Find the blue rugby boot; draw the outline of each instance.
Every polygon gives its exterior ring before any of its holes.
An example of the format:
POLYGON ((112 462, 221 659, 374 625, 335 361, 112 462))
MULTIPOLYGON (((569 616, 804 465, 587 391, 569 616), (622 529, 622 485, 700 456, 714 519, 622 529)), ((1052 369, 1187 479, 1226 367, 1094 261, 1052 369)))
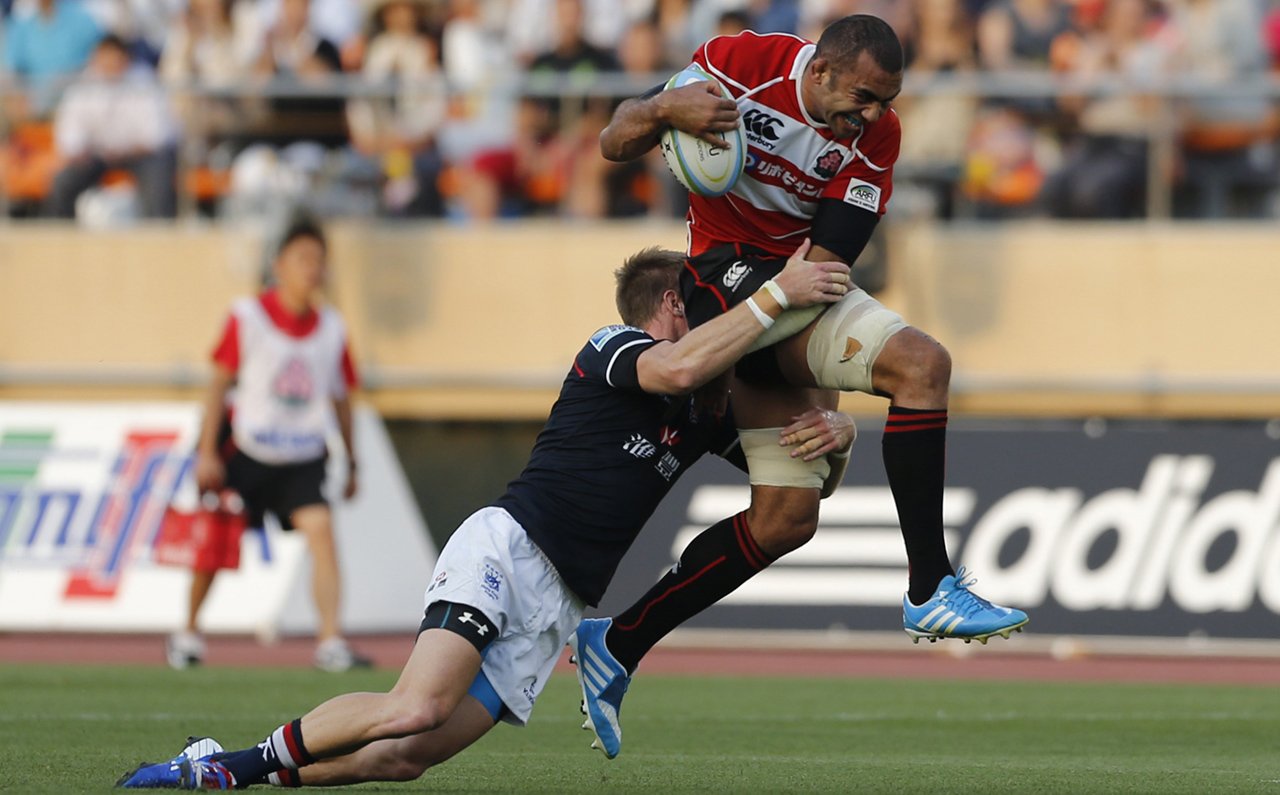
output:
POLYGON ((600 748, 610 760, 620 752, 622 732, 619 721, 621 703, 632 679, 606 648, 605 637, 613 618, 583 619, 568 642, 576 665, 576 672, 583 695, 583 709, 587 716, 584 728, 590 728, 597 736, 591 748, 600 748))
POLYGON ((976 578, 967 578, 967 570, 962 566, 955 575, 944 577, 931 598, 917 607, 905 595, 903 601, 904 629, 916 644, 923 637, 933 642, 945 638, 961 638, 967 643, 976 640, 985 645, 988 639, 996 635, 1007 639, 1012 632, 1021 632, 1029 617, 1023 611, 994 604, 972 592, 969 588, 976 583, 976 578))
POLYGON ((234 790, 234 778, 222 765, 207 758, 191 759, 185 753, 168 762, 156 764, 144 763, 118 780, 115 786, 123 788, 198 790, 234 790))

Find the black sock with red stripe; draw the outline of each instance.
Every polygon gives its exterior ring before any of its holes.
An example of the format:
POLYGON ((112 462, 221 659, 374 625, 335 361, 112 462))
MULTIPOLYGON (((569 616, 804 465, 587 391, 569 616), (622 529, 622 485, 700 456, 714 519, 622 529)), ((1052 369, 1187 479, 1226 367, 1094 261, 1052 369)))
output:
POLYGON ((642 657, 663 637, 676 627, 733 591, 773 561, 759 547, 751 536, 744 511, 712 526, 693 539, 683 552, 677 565, 663 577, 631 607, 616 616, 606 636, 606 645, 615 658, 630 672, 634 672, 642 657))
POLYGON ((883 438, 882 453, 889 484, 894 497, 909 564, 909 599, 919 605, 932 596, 941 578, 954 573, 945 547, 942 512, 945 465, 947 411, 911 409, 890 405, 883 438))
POLYGON ((250 748, 218 755, 214 758, 234 776, 237 789, 265 782, 270 774, 285 770, 294 770, 317 761, 306 749, 302 737, 300 717, 277 728, 262 743, 250 748))

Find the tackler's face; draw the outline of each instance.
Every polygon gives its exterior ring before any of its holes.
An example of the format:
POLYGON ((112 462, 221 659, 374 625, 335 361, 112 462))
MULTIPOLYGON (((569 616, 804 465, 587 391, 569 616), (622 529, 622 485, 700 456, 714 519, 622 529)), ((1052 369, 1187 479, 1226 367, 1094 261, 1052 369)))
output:
POLYGON ((888 72, 879 66, 869 52, 863 51, 851 65, 840 69, 824 59, 815 59, 808 76, 810 90, 805 104, 811 115, 827 124, 838 139, 854 138, 864 127, 875 123, 889 111, 892 102, 901 91, 903 76, 901 72, 888 72))

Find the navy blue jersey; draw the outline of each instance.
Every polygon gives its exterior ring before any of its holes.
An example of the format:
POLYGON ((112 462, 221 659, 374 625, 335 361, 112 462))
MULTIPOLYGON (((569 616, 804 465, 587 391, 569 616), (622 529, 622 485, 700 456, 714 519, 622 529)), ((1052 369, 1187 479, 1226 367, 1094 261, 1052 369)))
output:
POLYGON ((649 517, 677 479, 706 451, 730 457, 737 449, 737 435, 731 415, 719 419, 709 413, 697 413, 691 397, 647 394, 639 386, 636 365, 639 355, 657 342, 641 329, 614 324, 596 332, 578 354, 532 452, 526 468, 495 504, 507 510, 545 553, 570 588, 589 605, 598 604, 619 563, 649 517))

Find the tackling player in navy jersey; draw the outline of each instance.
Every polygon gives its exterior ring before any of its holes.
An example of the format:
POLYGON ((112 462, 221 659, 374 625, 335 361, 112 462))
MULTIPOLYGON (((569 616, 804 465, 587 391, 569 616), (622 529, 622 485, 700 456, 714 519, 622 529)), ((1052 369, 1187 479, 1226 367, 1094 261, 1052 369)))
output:
MULTIPOLYGON (((650 248, 632 257, 618 273, 618 305, 624 324, 597 331, 577 355, 526 468, 500 499, 465 520, 443 549, 425 596, 426 610, 417 641, 396 685, 387 693, 351 693, 328 700, 302 717, 279 726, 259 744, 234 752, 211 751, 209 739, 193 743, 171 762, 141 766, 119 781, 126 788, 225 789, 261 784, 324 786, 379 780, 411 780, 470 745, 501 720, 523 725, 586 605, 598 603, 619 562, 658 503, 693 461, 707 451, 740 460, 732 421, 699 409, 689 393, 726 370, 785 309, 834 302, 847 292, 848 268, 842 264, 807 262, 807 240, 778 275, 738 307, 690 332, 676 282, 684 255, 650 248)), ((840 452, 852 441, 852 421, 815 410, 796 423, 806 438, 818 432, 820 447, 840 452)), ((833 484, 844 471, 839 459, 825 469, 833 484)), ((786 456, 781 437, 770 442, 786 456)), ((744 555, 752 553, 743 527, 744 555)))

